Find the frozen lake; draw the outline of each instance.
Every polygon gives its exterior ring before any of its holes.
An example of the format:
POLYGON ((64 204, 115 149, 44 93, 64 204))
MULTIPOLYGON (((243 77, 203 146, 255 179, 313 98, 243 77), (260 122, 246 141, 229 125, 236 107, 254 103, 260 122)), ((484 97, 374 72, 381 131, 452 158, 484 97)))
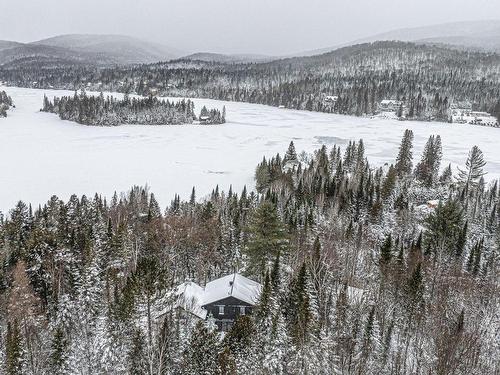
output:
POLYGON ((350 140, 363 139, 370 163, 375 166, 394 161, 405 128, 413 129, 415 135, 414 162, 418 161, 427 138, 432 134, 441 134, 443 145, 443 166, 451 162, 456 173, 456 165, 464 165, 469 148, 477 144, 484 153, 487 163, 488 179, 500 178, 500 129, 458 124, 414 122, 402 122, 394 120, 361 118, 283 109, 253 104, 194 99, 197 114, 203 105, 220 108, 225 105, 227 109, 227 124, 220 126, 144 126, 90 127, 60 120, 57 115, 39 112, 44 94, 50 97, 72 94, 72 92, 1 87, 13 98, 16 108, 9 111, 7 119, 0 119, 0 210, 5 211, 13 207, 19 199, 37 205, 46 201, 53 193, 65 200, 73 193, 92 195, 96 192, 109 197, 115 192, 127 191, 132 185, 149 185, 164 208, 177 192, 184 198, 189 198, 192 187, 196 187, 198 198, 208 194, 217 184, 226 191, 231 183, 237 193, 246 185, 253 190, 254 169, 263 157, 283 153, 292 139, 298 151, 312 151, 324 144, 330 147, 335 143, 343 147, 350 140))

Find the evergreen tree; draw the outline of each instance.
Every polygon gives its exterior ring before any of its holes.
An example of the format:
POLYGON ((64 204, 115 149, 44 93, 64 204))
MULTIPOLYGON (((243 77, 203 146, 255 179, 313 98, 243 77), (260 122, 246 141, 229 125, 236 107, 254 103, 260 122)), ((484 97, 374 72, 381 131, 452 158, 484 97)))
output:
POLYGON ((24 373, 23 368, 23 350, 22 339, 21 335, 17 321, 7 323, 7 335, 5 343, 6 361, 5 366, 7 375, 21 375, 24 373))
POLYGON ((401 177, 407 176, 411 173, 413 165, 412 161, 413 157, 412 155, 413 141, 414 136, 412 130, 406 129, 401 143, 396 161, 395 168, 398 176, 401 177))
POLYGON ((466 196, 470 191, 475 189, 478 185, 479 180, 486 174, 483 169, 486 164, 484 160, 483 154, 481 150, 476 146, 474 146, 469 153, 466 163, 466 169, 459 169, 458 183, 464 190, 466 196))
POLYGON ((392 255, 392 238, 391 234, 390 234, 386 236, 386 237, 380 248, 380 261, 381 266, 386 266, 391 261, 392 255))
POLYGON ((298 163, 298 159, 294 143, 292 140, 289 145, 288 149, 283 159, 283 164, 287 164, 288 163, 293 165, 294 164, 298 163))
POLYGON ((144 336, 140 330, 136 329, 134 332, 132 339, 131 348, 128 354, 128 373, 132 375, 142 375, 147 373, 146 347, 144 336))
POLYGON ((388 199, 392 194, 396 185, 397 172, 396 168, 395 168, 391 165, 383 182, 381 189, 381 195, 383 199, 388 199))
POLYGON ((199 321, 197 324, 193 332, 189 345, 185 354, 183 367, 186 374, 212 375, 219 373, 218 357, 219 355, 219 344, 216 333, 208 329, 203 322, 199 321))
POLYGON ((288 319, 290 335, 295 344, 300 347, 308 343, 312 336, 315 332, 317 315, 315 297, 313 296, 306 264, 304 263, 300 269, 290 288, 288 300, 288 311, 286 312, 288 319))
POLYGON ((266 269, 272 260, 274 260, 278 254, 285 254, 289 244, 287 235, 283 224, 277 214, 276 209, 271 202, 264 201, 256 210, 251 219, 248 231, 248 242, 245 251, 248 258, 248 273, 255 275, 264 275, 266 269))
POLYGON ((449 199, 445 203, 439 202, 439 203, 434 212, 431 212, 425 221, 426 233, 425 231, 426 240, 432 250, 439 255, 453 253, 456 248, 457 241, 462 233, 464 225, 463 220, 463 212, 458 201, 449 199))
POLYGON ((416 307, 418 303, 420 303, 423 297, 424 288, 423 281, 423 276, 422 272, 421 263, 419 263, 413 272, 410 276, 407 281, 406 287, 406 291, 408 300, 407 299, 411 312, 416 307))
POLYGON ((252 342, 255 338, 254 333, 255 329, 252 320, 248 315, 238 317, 228 333, 224 337, 223 345, 228 347, 230 351, 233 355, 237 357, 243 353, 251 346, 252 342))
POLYGON ((418 180, 428 187, 432 187, 436 183, 438 176, 441 161, 442 157, 442 152, 441 139, 439 135, 435 137, 432 134, 426 144, 422 158, 419 164, 417 165, 415 173, 418 180))
POLYGON ((65 335, 64 331, 61 327, 57 327, 54 332, 51 349, 52 349, 51 356, 51 363, 50 367, 53 374, 64 374, 66 371, 67 350, 68 344, 65 335))

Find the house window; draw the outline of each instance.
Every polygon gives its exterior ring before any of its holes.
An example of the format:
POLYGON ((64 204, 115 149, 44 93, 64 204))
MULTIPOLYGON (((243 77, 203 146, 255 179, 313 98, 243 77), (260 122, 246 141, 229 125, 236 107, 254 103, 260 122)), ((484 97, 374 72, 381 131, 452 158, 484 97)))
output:
POLYGON ((240 306, 240 315, 245 315, 246 311, 245 313, 245 306, 240 306))
POLYGON ((224 315, 224 307, 225 306, 221 305, 217 307, 219 307, 219 315, 224 315))

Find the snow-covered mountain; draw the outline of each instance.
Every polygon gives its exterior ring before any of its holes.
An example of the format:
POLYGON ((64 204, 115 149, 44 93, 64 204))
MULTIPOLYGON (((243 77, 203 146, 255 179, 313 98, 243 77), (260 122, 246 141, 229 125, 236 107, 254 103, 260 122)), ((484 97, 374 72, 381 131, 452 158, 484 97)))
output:
POLYGON ((74 34, 58 36, 29 43, 21 43, 9 41, 0 41, 0 65, 50 63, 80 63, 104 65, 115 64, 131 64, 150 63, 168 60, 182 56, 182 52, 163 45, 144 41, 132 37, 117 35, 89 35, 74 34))
MULTIPOLYGON (((33 64, 70 64, 87 63, 94 61, 95 57, 82 53, 59 47, 41 45, 23 44, 12 45, 10 48, 0 49, 0 65, 17 66, 33 64)), ((104 62, 111 63, 107 58, 104 62)))
POLYGON ((182 56, 182 52, 170 47, 155 43, 145 41, 132 37, 120 35, 104 35, 82 34, 71 34, 69 35, 63 35, 41 40, 31 43, 37 45, 42 45, 65 48, 76 52, 99 56, 101 55, 108 59, 121 64, 150 63, 168 60, 182 56))
POLYGON ((302 56, 308 56, 326 53, 339 48, 351 45, 380 41, 395 40, 431 44, 439 44, 475 50, 496 52, 500 52, 500 20, 487 20, 483 21, 467 21, 441 24, 419 27, 398 29, 387 32, 366 37, 336 46, 308 51, 297 55, 302 56))
POLYGON ((8 49, 20 46, 23 44, 21 43, 11 41, 1 40, 0 41, 0 51, 5 50, 3 49, 8 49))

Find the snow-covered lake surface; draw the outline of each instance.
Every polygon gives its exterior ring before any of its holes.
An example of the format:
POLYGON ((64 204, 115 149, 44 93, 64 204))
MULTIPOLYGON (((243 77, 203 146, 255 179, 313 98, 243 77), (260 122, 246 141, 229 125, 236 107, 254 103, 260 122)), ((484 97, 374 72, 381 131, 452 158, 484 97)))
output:
POLYGON ((394 120, 361 118, 275 108, 261 105, 194 99, 197 114, 203 105, 220 108, 226 104, 228 122, 221 126, 143 126, 91 127, 60 120, 56 115, 39 112, 44 93, 50 97, 72 94, 72 92, 1 87, 12 97, 16 108, 9 111, 6 119, 0 119, 0 211, 11 209, 19 199, 37 205, 46 201, 53 193, 66 201, 72 193, 92 195, 97 192, 109 197, 115 192, 124 192, 134 185, 149 185, 164 208, 177 192, 184 198, 188 198, 194 185, 199 198, 209 193, 217 184, 226 192, 231 183, 237 193, 246 185, 253 189, 254 169, 263 157, 283 153, 292 139, 298 151, 312 151, 324 144, 330 147, 336 143, 344 148, 349 140, 364 139, 367 156, 373 166, 393 162, 404 130, 408 128, 414 130, 414 160, 418 160, 429 135, 440 134, 443 142, 443 166, 451 162, 456 172, 456 166, 464 164, 469 149, 476 144, 481 148, 487 161, 488 179, 500 178, 500 129, 467 125, 415 122, 402 122, 394 120))

